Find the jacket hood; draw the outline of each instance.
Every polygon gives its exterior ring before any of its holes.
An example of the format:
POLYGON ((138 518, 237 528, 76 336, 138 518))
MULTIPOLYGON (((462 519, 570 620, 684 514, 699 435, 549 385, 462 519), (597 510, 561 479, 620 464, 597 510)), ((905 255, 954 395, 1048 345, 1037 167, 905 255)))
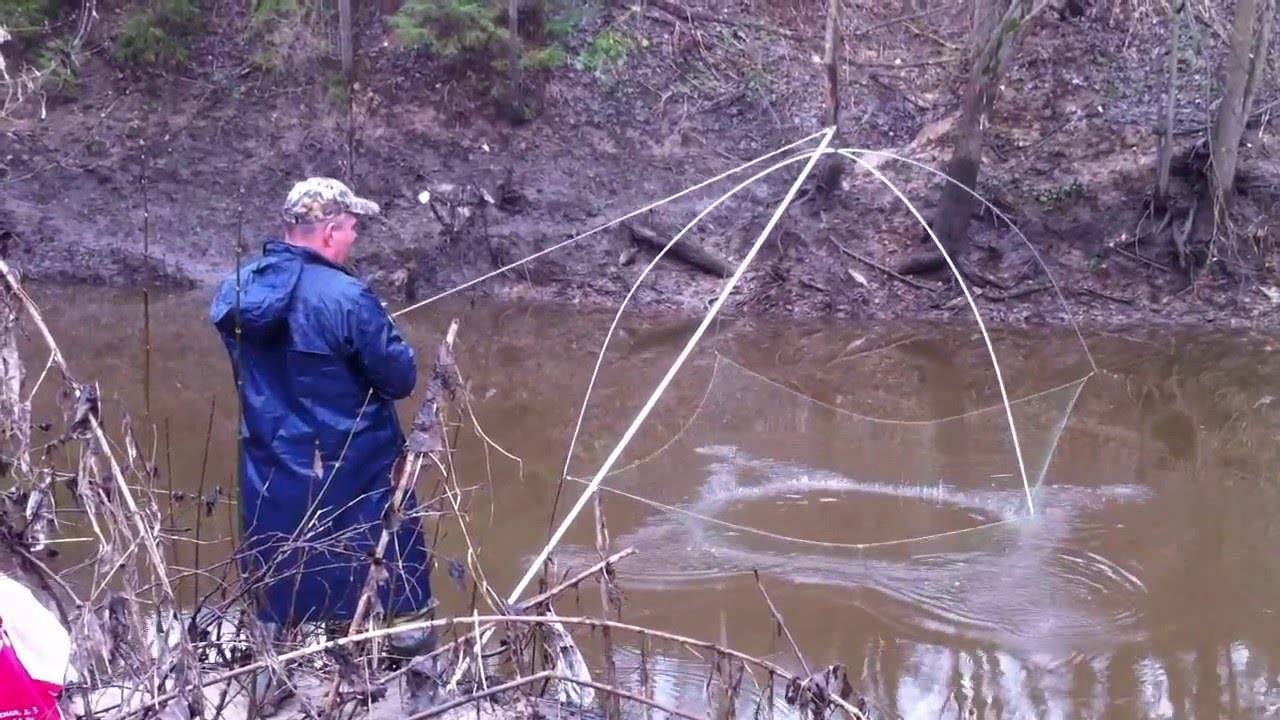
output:
POLYGON ((228 335, 234 334, 238 325, 243 336, 252 339, 263 339, 274 334, 284 327, 297 283, 308 251, 276 241, 266 243, 262 258, 240 269, 239 277, 234 273, 220 283, 210 310, 210 319, 221 332, 228 335))

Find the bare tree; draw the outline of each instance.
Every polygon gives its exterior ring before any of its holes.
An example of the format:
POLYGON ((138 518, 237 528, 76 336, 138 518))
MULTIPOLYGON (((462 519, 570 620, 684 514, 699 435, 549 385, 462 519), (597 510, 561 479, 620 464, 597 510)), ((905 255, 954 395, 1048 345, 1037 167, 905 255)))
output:
POLYGON ((1180 263, 1185 269, 1196 259, 1206 261, 1214 256, 1214 240, 1226 226, 1232 199, 1241 143, 1259 83, 1266 67, 1270 36, 1274 21, 1275 0, 1237 0, 1229 51, 1224 63, 1223 78, 1223 93, 1209 138, 1210 158, 1206 181, 1182 233, 1175 232, 1174 239, 1180 263))
MULTIPOLYGON (((840 136, 839 120, 840 116, 839 68, 838 58, 841 48, 841 39, 839 14, 840 8, 840 0, 829 0, 828 4, 824 37, 823 65, 826 85, 827 111, 825 121, 827 126, 836 128, 835 138, 840 136)), ((845 167, 843 159, 836 156, 830 156, 823 158, 815 173, 815 194, 820 203, 824 204, 839 187, 845 167)))
POLYGON ((348 83, 352 82, 354 62, 354 52, 352 28, 353 21, 352 0, 338 0, 339 22, 339 47, 343 74, 348 83))
POLYGON ((838 84, 838 65, 836 59, 839 52, 840 37, 839 32, 839 0, 829 0, 825 37, 825 43, 823 63, 826 72, 828 108, 827 121, 828 126, 836 126, 838 134, 839 113, 840 107, 838 84))
POLYGON ((543 0, 506 0, 500 4, 505 6, 507 36, 505 46, 507 61, 505 89, 497 94, 498 107, 511 123, 517 125, 529 122, 541 111, 541 95, 539 87, 541 79, 536 71, 532 72, 523 64, 526 58, 525 48, 536 49, 542 46, 546 8, 543 0))
POLYGON ((342 69, 346 92, 347 116, 347 161, 344 174, 348 183, 353 182, 355 175, 355 143, 356 131, 355 127, 354 70, 354 49, 352 0, 338 0, 339 22, 339 47, 342 69))
POLYGON ((523 82, 521 63, 522 54, 519 19, 520 7, 520 0, 508 0, 508 30, 509 56, 507 102, 514 119, 523 115, 521 99, 522 94, 521 90, 523 82))
POLYGON ((1157 213, 1164 213, 1168 205, 1168 191, 1173 150, 1174 111, 1176 95, 1178 56, 1178 44, 1181 27, 1182 12, 1186 5, 1186 0, 1175 0, 1170 6, 1170 34, 1167 64, 1167 85, 1163 121, 1157 156, 1157 175, 1153 201, 1153 207, 1157 213))
MULTIPOLYGON (((967 229, 976 201, 965 188, 976 189, 984 142, 984 131, 996 99, 1001 71, 1012 53, 1020 30, 1046 3, 1042 0, 976 0, 972 47, 972 64, 964 92, 961 114, 956 126, 953 153, 946 169, 947 174, 961 184, 945 183, 932 225, 947 252, 957 259, 963 256, 968 244, 967 229)), ((932 271, 943 265, 940 257, 930 252, 928 256, 911 258, 900 268, 901 272, 915 273, 932 271)))

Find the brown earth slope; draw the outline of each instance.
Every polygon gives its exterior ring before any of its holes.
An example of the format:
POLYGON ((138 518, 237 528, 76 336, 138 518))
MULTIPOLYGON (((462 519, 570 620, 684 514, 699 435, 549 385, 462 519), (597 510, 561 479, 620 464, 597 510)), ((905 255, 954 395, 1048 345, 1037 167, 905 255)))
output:
MULTIPOLYGON (((101 39, 70 95, 27 105, 0 126, 0 235, 32 279, 61 282, 188 285, 208 283, 232 268, 238 251, 254 253, 291 181, 309 173, 344 177, 385 206, 384 219, 364 226, 357 267, 385 290, 392 305, 451 287, 820 130, 823 113, 820 7, 719 1, 692 7, 693 20, 655 7, 588 7, 565 46, 572 60, 604 29, 625 40, 619 64, 596 72, 571 65, 535 76, 538 116, 520 125, 503 120, 491 100, 494 80, 397 45, 370 8, 362 19, 357 84, 347 101, 334 87, 331 60, 269 73, 256 66, 242 3, 205 7, 207 26, 187 63, 177 71, 140 71, 113 59, 109 45, 121 13, 104 9, 95 32, 101 39)), ((979 189, 1013 219, 1044 259, 1077 315, 1103 322, 1198 322, 1272 327, 1280 294, 1272 250, 1280 168, 1273 156, 1268 112, 1249 131, 1239 185, 1238 230, 1258 244, 1268 262, 1260 275, 1207 272, 1190 286, 1165 247, 1134 243, 1155 222, 1143 212, 1152 183, 1167 31, 1159 7, 1100 2, 1078 17, 1050 8, 1030 25, 1005 79, 989 135, 979 189)), ((832 199, 797 203, 746 278, 737 306, 743 311, 941 319, 963 311, 957 287, 941 278, 897 279, 867 261, 890 267, 921 248, 919 224, 893 195, 864 172, 848 172, 832 199)), ((944 5, 922 13, 895 4, 847 2, 844 20, 842 145, 894 150, 937 168, 945 160, 962 77, 967 5, 944 5)), ((621 298, 653 253, 610 229, 534 261, 476 288, 503 296, 609 303, 621 298)), ((1064 313, 1029 251, 1009 226, 986 214, 972 228, 971 265, 985 313, 1010 322, 1060 322, 1064 313)), ((1175 202, 1189 203, 1222 44, 1215 34, 1230 14, 1199 16, 1179 86, 1175 202)), ((741 257, 799 168, 796 164, 746 189, 700 224, 690 239, 731 262, 741 257)), ((722 280, 678 262, 663 262, 637 295, 642 304, 680 311, 702 307, 722 280)), ((637 221, 669 235, 732 184, 723 183, 647 212, 637 221)), ((928 174, 887 163, 881 167, 928 216, 938 185, 928 174)), ((1258 95, 1264 109, 1274 95, 1270 82, 1258 95)))

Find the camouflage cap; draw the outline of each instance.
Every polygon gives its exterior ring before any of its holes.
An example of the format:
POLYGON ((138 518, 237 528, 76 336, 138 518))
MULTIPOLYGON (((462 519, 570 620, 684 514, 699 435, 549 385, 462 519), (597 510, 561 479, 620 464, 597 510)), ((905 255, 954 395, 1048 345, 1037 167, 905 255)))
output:
POLYGON ((372 201, 356 196, 352 190, 338 180, 322 177, 313 177, 296 183, 289 192, 281 214, 286 224, 298 224, 318 222, 334 218, 346 212, 358 215, 377 215, 380 211, 379 205, 372 201))

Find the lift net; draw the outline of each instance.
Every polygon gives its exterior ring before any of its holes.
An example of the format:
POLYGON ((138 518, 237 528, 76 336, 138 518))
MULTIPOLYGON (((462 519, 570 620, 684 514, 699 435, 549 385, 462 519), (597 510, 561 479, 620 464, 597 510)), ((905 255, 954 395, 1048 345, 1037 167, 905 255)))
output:
POLYGON ((1058 441, 1087 377, 1012 400, 1011 411, 1018 430, 1029 487, 1024 487, 1003 404, 982 405, 951 389, 925 390, 920 411, 933 419, 896 419, 859 414, 804 395, 718 354, 704 394, 681 427, 608 476, 602 486, 609 497, 608 518, 616 546, 633 546, 642 551, 623 568, 629 578, 659 582, 771 570, 798 579, 809 569, 829 581, 829 562, 870 552, 907 553, 962 549, 969 542, 991 543, 990 533, 1009 532, 1029 515, 1027 489, 1038 506, 1058 441))

